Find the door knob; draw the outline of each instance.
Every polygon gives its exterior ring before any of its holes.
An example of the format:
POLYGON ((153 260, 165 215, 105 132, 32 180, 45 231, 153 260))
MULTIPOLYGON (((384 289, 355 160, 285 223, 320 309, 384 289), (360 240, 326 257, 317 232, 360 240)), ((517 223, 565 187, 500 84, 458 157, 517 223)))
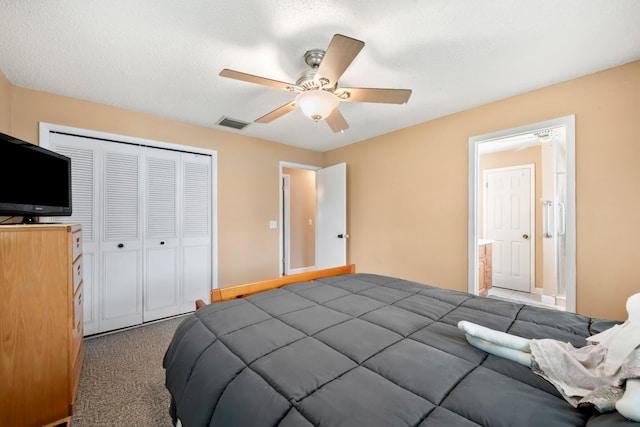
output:
POLYGON ((344 236, 343 234, 338 234, 337 237, 341 239, 345 237, 344 236))
POLYGON ((124 246, 124 244, 123 243, 119 243, 117 246, 119 247, 117 248, 123 248, 124 246))
POLYGON ((529 235, 527 234, 523 234, 522 237, 526 240, 530 239, 529 238, 529 235))
POLYGON ((160 245, 164 245, 165 243, 165 241, 160 241, 160 245))

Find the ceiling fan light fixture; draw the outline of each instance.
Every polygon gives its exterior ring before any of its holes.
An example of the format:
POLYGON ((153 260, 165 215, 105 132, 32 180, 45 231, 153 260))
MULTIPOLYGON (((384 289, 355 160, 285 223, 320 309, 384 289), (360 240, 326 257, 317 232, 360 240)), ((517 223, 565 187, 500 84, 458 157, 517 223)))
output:
POLYGON ((332 93, 321 89, 304 91, 298 94, 295 100, 296 104, 306 116, 317 122, 326 118, 339 104, 339 99, 332 93))

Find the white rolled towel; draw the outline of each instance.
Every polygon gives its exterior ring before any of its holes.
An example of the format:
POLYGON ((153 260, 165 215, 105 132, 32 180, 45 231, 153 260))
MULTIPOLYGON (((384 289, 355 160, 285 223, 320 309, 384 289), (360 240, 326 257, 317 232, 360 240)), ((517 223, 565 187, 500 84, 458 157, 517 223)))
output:
POLYGON ((475 347, 487 352, 516 362, 528 367, 531 367, 530 340, 491 329, 468 321, 459 321, 458 326, 465 334, 467 341, 475 347))

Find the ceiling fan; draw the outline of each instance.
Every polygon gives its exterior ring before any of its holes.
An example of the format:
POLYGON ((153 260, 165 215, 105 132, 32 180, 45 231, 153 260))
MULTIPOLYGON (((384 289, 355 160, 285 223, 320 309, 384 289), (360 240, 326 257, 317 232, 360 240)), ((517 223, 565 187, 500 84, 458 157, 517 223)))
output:
POLYGON ((294 84, 275 80, 228 69, 224 69, 220 72, 220 76, 276 88, 298 93, 294 100, 283 105, 255 120, 258 123, 268 123, 298 108, 307 116, 315 121, 325 120, 334 132, 342 132, 350 127, 338 108, 339 102, 366 102, 400 104, 406 104, 411 94, 410 89, 360 88, 339 87, 337 82, 364 46, 364 42, 339 34, 335 34, 326 50, 318 49, 308 50, 304 55, 305 61, 311 68, 303 72, 294 84))

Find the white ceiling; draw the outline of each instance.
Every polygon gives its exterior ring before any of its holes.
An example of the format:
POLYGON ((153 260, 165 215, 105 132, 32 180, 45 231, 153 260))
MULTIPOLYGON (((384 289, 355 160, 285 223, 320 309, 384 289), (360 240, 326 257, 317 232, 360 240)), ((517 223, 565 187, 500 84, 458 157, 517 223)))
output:
POLYGON ((407 105, 360 103, 342 103, 339 108, 351 127, 347 132, 334 134, 325 122, 315 123, 296 110, 268 124, 253 123, 241 131, 228 131, 318 151, 329 150, 449 114, 640 59, 640 0, 377 0, 373 1, 343 0, 188 0, 0 0, 0 69, 12 84, 146 113, 212 128, 222 116, 250 122, 293 99, 294 93, 217 76, 223 67, 291 83, 307 68, 302 56, 308 49, 326 48, 336 32, 365 42, 365 46, 340 79, 338 86, 413 89, 412 95, 407 105))

